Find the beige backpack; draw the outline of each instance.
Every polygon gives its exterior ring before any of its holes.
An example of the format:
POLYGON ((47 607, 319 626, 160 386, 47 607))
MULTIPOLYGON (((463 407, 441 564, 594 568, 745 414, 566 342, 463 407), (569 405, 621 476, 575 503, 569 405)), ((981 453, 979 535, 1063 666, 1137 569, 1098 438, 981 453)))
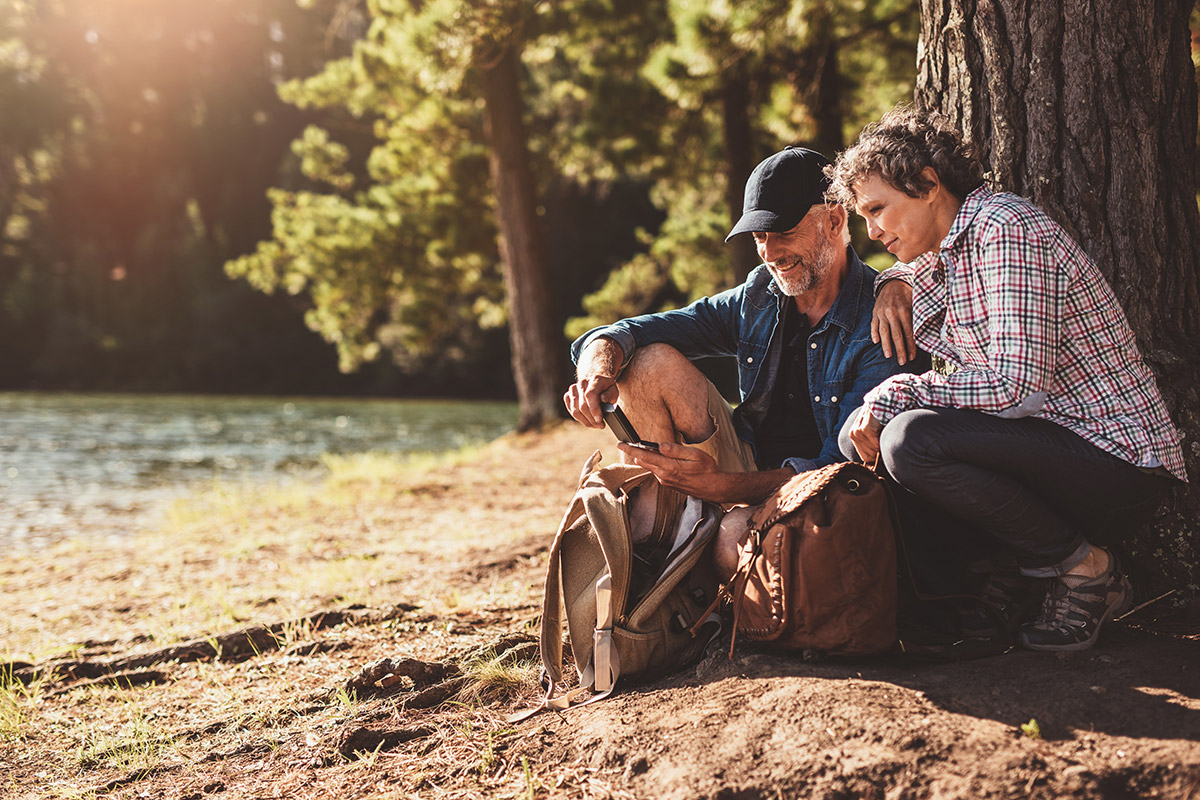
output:
POLYGON ((710 556, 723 512, 718 505, 662 491, 653 531, 631 531, 629 508, 633 496, 656 479, 641 467, 618 464, 597 469, 598 451, 585 464, 578 489, 557 532, 549 557, 541 621, 540 643, 547 693, 542 705, 513 717, 518 720, 544 708, 564 709, 600 700, 612 692, 619 680, 651 680, 697 659, 722 627, 719 615, 711 612, 719 584, 710 556), (563 611, 565 607, 568 640, 580 680, 574 688, 563 686, 563 611))

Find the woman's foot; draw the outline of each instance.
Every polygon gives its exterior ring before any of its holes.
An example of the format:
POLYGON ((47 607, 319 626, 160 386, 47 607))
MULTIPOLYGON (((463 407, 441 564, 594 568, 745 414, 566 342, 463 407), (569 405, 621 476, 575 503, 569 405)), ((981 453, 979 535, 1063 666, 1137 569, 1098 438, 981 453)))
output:
POLYGON ((1017 632, 1017 642, 1028 649, 1053 652, 1085 650, 1093 646, 1104 623, 1128 609, 1131 599, 1131 587, 1126 577, 1119 572, 1115 558, 1101 548, 1093 547, 1088 559, 1075 572, 1052 579, 1039 618, 1020 627, 1017 632))
POLYGON ((1044 594, 1045 579, 1028 577, 1022 574, 1015 560, 1010 558, 1001 560, 991 568, 989 575, 980 592, 980 598, 992 611, 979 607, 971 607, 962 615, 962 632, 965 638, 991 639, 1000 635, 1009 636, 1019 623, 1029 618, 1044 594))

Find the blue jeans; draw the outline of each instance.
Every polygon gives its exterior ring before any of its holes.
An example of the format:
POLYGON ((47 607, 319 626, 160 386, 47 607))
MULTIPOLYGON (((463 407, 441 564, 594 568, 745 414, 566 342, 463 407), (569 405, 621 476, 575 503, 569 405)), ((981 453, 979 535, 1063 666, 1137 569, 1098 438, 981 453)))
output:
MULTIPOLYGON (((886 425, 881 436, 881 461, 895 484, 947 515, 943 523, 959 529, 959 535, 989 539, 1014 555, 1024 574, 1037 577, 1063 575, 1083 560, 1089 552, 1089 542, 1106 544, 1132 534, 1152 516, 1174 481, 1170 477, 1142 470, 1104 451, 1055 423, 1036 418, 1003 419, 977 411, 957 409, 919 409, 902 413, 886 425)), ((848 458, 858 458, 847 433, 862 409, 858 410, 841 430, 839 445, 848 458)))

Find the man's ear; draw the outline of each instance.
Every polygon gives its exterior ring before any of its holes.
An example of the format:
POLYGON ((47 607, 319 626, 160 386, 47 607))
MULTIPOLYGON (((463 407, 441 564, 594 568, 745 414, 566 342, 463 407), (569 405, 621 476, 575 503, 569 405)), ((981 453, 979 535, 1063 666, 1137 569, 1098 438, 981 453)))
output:
POLYGON ((842 227, 848 223, 848 212, 844 205, 840 203, 833 203, 829 208, 828 217, 832 232, 836 234, 841 231, 842 227))

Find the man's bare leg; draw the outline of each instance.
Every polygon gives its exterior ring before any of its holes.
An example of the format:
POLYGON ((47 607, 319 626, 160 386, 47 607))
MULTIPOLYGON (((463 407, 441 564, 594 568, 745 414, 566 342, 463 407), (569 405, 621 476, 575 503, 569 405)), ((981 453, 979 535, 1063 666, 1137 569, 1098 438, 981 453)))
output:
MULTIPOLYGON (((700 443, 711 437, 717 428, 708 411, 709 381, 693 364, 674 348, 664 344, 654 344, 639 348, 618 380, 619 404, 642 439, 646 441, 700 443)), ((654 522, 659 488, 658 483, 649 483, 641 492, 629 511, 633 531, 648 531, 654 522)))
POLYGON ((654 344, 640 348, 617 382, 620 395, 619 403, 642 438, 649 441, 676 441, 679 436, 686 443, 700 443, 715 433, 715 425, 708 412, 708 380, 688 359, 668 345, 654 344))

